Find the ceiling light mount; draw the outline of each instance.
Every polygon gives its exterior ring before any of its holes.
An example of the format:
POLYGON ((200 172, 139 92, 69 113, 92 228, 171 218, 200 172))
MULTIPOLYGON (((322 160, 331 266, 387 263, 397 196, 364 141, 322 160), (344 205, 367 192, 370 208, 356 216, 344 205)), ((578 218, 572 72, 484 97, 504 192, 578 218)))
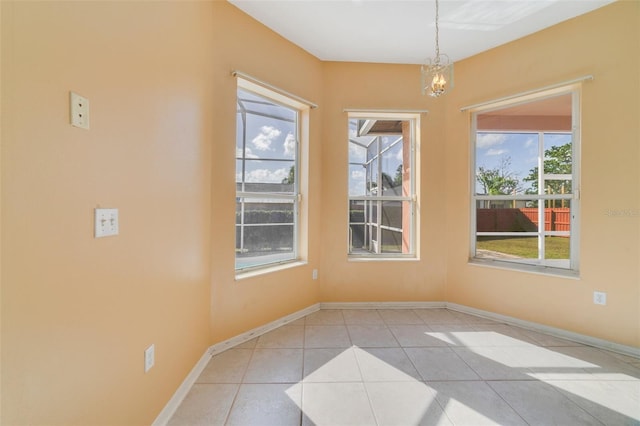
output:
POLYGON ((432 58, 428 58, 421 67, 421 80, 422 94, 428 93, 431 96, 437 98, 449 91, 453 86, 453 64, 447 54, 440 54, 439 39, 439 1, 435 0, 436 9, 435 20, 435 35, 436 55, 432 58))

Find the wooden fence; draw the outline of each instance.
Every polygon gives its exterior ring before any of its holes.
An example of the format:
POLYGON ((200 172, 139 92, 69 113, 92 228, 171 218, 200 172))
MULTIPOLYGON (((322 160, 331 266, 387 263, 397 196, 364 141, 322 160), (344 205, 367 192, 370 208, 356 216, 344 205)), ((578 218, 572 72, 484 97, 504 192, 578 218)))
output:
MULTIPOLYGON (((538 228, 538 208, 492 208, 488 209, 477 209, 476 220, 477 218, 477 232, 535 232, 538 228)), ((570 231, 570 208, 545 208, 545 231, 570 231)))

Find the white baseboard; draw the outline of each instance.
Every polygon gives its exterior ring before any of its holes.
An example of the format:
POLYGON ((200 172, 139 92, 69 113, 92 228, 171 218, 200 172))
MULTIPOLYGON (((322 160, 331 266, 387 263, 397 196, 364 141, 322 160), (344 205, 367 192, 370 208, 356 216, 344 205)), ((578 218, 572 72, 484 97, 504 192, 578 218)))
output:
POLYGON ((183 381, 172 397, 157 417, 152 424, 152 426, 165 426, 173 415, 190 390, 191 388, 207 365, 211 357, 209 351, 207 350, 193 368, 188 375, 183 381))
POLYGON ((557 337, 594 347, 607 350, 629 356, 640 358, 640 348, 632 347, 577 333, 520 319, 453 303, 446 302, 446 307, 451 310, 469 314, 500 322, 557 337))
POLYGON ((246 342, 261 335, 304 317, 320 309, 320 304, 315 304, 306 308, 254 329, 209 347, 179 387, 152 424, 152 426, 165 426, 178 408, 208 363, 211 357, 228 349, 246 342))
POLYGON ((240 335, 234 337, 214 345, 208 349, 208 353, 212 356, 224 351, 235 346, 239 345, 268 332, 306 316, 321 309, 320 304, 315 304, 306 308, 259 327, 253 329, 240 335))
POLYGON ((320 309, 414 309, 437 308, 446 308, 446 302, 322 302, 320 305, 320 309))

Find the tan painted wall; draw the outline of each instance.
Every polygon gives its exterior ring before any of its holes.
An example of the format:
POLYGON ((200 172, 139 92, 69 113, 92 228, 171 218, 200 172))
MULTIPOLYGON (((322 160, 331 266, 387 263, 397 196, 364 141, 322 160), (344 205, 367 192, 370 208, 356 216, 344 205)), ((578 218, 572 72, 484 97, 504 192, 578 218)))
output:
POLYGON ((443 184, 445 148, 441 109, 432 99, 420 94, 420 74, 418 66, 330 62, 325 64, 325 104, 323 110, 323 140, 322 193, 323 227, 322 238, 323 256, 321 301, 443 301, 446 270, 446 253, 443 249, 446 239, 444 226, 445 212, 444 206, 446 190, 443 184), (348 126, 345 108, 376 109, 430 110, 428 114, 421 115, 419 158, 421 165, 419 179, 419 230, 420 260, 379 262, 349 261, 347 257, 348 189, 347 184, 348 144, 348 126))
POLYGON ((210 118, 213 113, 212 5, 207 3, 67 2, 2 2, 2 401, 2 424, 110 424, 150 424, 211 342, 209 337, 210 215, 210 160, 215 132, 210 118), (93 239, 93 210, 97 205, 120 208, 120 236, 93 239), (88 132, 68 125, 68 92, 72 89, 90 99, 91 128, 88 132), (156 366, 145 375, 142 353, 153 342, 156 349, 156 366))
POLYGON ((456 64, 456 88, 446 100, 446 175, 448 192, 447 209, 447 300, 628 345, 640 346, 640 214, 639 129, 640 105, 640 3, 622 1, 525 38, 481 54, 456 64), (594 80, 584 83, 582 97, 582 187, 580 242, 581 278, 577 280, 530 274, 468 265, 469 217, 469 113, 460 113, 461 107, 572 79, 587 74, 594 74, 594 80), (608 306, 595 306, 592 300, 594 290, 608 292, 608 306), (628 210, 632 215, 621 217, 607 216, 607 210, 628 210))

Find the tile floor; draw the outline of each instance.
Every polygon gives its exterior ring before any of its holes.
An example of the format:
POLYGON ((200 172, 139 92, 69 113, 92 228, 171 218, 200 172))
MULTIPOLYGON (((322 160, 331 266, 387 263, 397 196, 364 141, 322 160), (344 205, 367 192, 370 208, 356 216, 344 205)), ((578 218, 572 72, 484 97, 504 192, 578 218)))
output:
POLYGON ((170 421, 169 425, 331 425, 640 425, 640 360, 535 332, 444 309, 390 310, 322 310, 214 356, 170 421))

